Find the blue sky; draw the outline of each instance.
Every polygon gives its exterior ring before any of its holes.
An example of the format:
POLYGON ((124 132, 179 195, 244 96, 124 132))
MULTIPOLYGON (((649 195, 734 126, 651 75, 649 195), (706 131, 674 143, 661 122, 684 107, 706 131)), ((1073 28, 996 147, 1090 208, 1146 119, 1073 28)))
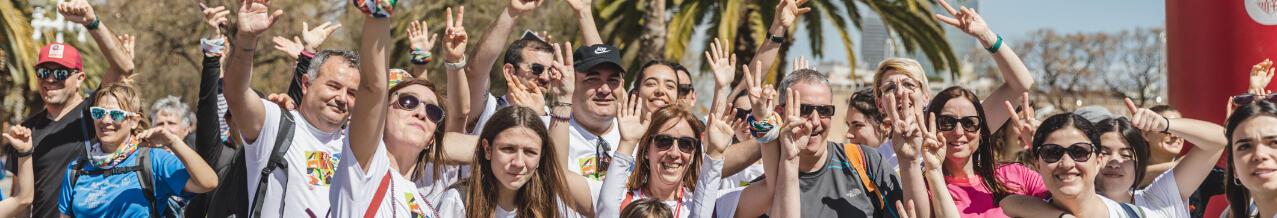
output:
MULTIPOLYGON (((980 0, 979 12, 990 25, 992 29, 1002 35, 1006 40, 1013 41, 1023 39, 1028 32, 1044 28, 1053 28, 1060 32, 1112 32, 1141 27, 1163 27, 1165 22, 1165 0, 1069 0, 1065 1, 1053 0, 980 0)), ((824 36, 826 43, 825 55, 820 59, 827 60, 847 60, 836 31, 825 31, 824 36)), ((812 57, 811 49, 806 42, 801 42, 792 47, 791 56, 802 55, 812 57)), ((808 33, 800 29, 796 34, 795 39, 805 39, 808 33)), ((827 25, 824 29, 834 29, 827 25)))

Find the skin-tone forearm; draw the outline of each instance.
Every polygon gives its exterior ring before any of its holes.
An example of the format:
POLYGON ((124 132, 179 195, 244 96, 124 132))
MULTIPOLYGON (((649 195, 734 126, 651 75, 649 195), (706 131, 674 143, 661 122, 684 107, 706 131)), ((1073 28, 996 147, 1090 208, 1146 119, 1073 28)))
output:
POLYGON ((480 138, 476 135, 468 135, 461 132, 446 132, 441 143, 436 143, 437 146, 447 146, 442 150, 445 163, 460 165, 471 164, 474 160, 474 156, 480 138))
MULTIPOLYGON (((571 128, 568 120, 563 119, 551 118, 549 131, 551 135, 551 140, 556 148, 556 160, 562 166, 568 166, 567 161, 569 155, 568 148, 569 142, 569 128, 571 128)), ((588 188, 569 188, 564 199, 565 203, 586 217, 591 217, 594 213, 593 197, 588 188)), ((585 177, 572 171, 567 167, 561 167, 566 180, 566 187, 590 187, 585 177)), ((568 114, 557 110, 551 113, 560 113, 555 116, 568 114)))
POLYGON ((184 187, 184 191, 192 193, 205 193, 214 189, 219 185, 218 176, 212 168, 200 155, 184 142, 179 139, 168 146, 169 150, 173 152, 185 166, 190 176, 190 178, 184 187))
POLYGON ((591 10, 583 10, 577 12, 577 16, 585 46, 600 44, 604 43, 599 32, 595 23, 594 17, 591 10))
MULTIPOLYGON (((930 200, 928 199, 927 186, 922 174, 921 157, 917 160, 911 160, 903 159, 899 160, 899 174, 903 192, 903 198, 902 202, 908 202, 912 200, 915 204, 916 211, 931 211, 930 200)), ((918 217, 927 218, 931 213, 919 213, 918 217)))
POLYGON ((934 169, 932 170, 926 170, 924 173, 925 179, 927 180, 928 188, 931 194, 930 203, 935 206, 934 215, 936 217, 960 217, 961 215, 951 195, 948 190, 947 184, 944 180, 943 172, 939 169, 934 169))
POLYGON ((350 148, 362 169, 367 170, 372 157, 381 141, 383 133, 388 105, 387 92, 387 65, 386 48, 390 42, 389 27, 390 23, 389 19, 366 17, 364 23, 364 29, 360 46, 358 52, 362 60, 358 67, 360 75, 359 89, 354 93, 356 98, 361 104, 355 104, 350 121, 350 148))
MULTIPOLYGON (((473 93, 469 99, 471 106, 475 108, 486 108, 491 80, 490 74, 493 66, 506 47, 506 39, 510 34, 516 23, 519 16, 515 15, 507 8, 497 17, 496 21, 491 24, 478 43, 478 47, 471 59, 467 61, 468 74, 466 74, 469 84, 469 92, 473 93)), ((467 117, 466 124, 471 125, 478 121, 478 116, 467 117)))
POLYGON ((1023 195, 1007 195, 999 204, 1005 214, 1010 217, 1020 217, 1031 218, 1035 217, 1048 218, 1060 217, 1067 212, 1059 209, 1037 198, 1023 195))
MULTIPOLYGON (((1223 127, 1213 123, 1185 118, 1169 119, 1170 133, 1182 137, 1195 145, 1190 152, 1181 159, 1173 168, 1175 179, 1179 189, 1181 200, 1187 200, 1209 174, 1216 162, 1222 155, 1227 139, 1220 133, 1225 131, 1223 127)), ((1156 175, 1149 175, 1156 178, 1156 175)))
POLYGON ((122 46, 115 36, 109 29, 105 23, 100 23, 98 28, 93 30, 87 30, 90 34, 103 53, 104 58, 107 60, 108 68, 102 80, 102 84, 108 84, 117 82, 132 75, 134 70, 133 58, 126 54, 122 46))
MULTIPOLYGON (((994 103, 1008 101, 1017 106, 1022 101, 1013 101, 1022 93, 1027 91, 1033 86, 1034 80, 1032 74, 1014 51, 1010 48, 1009 44, 1004 41, 997 52, 993 54, 994 59, 1005 82, 994 91, 984 102, 989 102, 994 103)), ((1008 119, 1013 111, 1007 111, 1005 107, 994 104, 988 104, 984 108, 987 112, 989 127, 994 128, 990 131, 997 131, 1008 119)), ((980 38, 981 43, 987 48, 991 47, 997 40, 997 35, 991 31, 980 38)))
POLYGON ((26 217, 34 198, 34 179, 31 156, 18 158, 18 170, 13 190, 13 197, 0 202, 0 217, 26 217))
MULTIPOLYGON (((769 69, 776 62, 779 52, 781 44, 767 39, 764 39, 759 47, 755 56, 754 57, 756 61, 752 61, 750 68, 753 69, 758 69, 760 65, 762 69, 769 69)), ((784 26, 779 19, 775 19, 767 32, 772 35, 784 37, 788 27, 784 26)))
POLYGON ((412 64, 412 65, 408 71, 411 76, 416 79, 428 79, 428 73, 427 66, 423 64, 412 64))
POLYGON ((722 175, 724 178, 729 177, 746 169, 755 163, 759 161, 762 157, 758 143, 752 140, 746 141, 731 145, 724 152, 724 165, 722 175))
POLYGON ((801 213, 800 196, 801 192, 799 188, 800 184, 798 173, 798 157, 786 160, 780 160, 777 174, 775 174, 776 182, 774 188, 774 199, 772 202, 772 211, 771 216, 778 217, 800 217, 801 213))
POLYGON ((235 48, 228 51, 227 63, 223 66, 224 78, 224 95, 231 112, 234 116, 232 118, 240 135, 247 144, 252 144, 259 136, 262 127, 265 121, 265 106, 257 95, 251 89, 253 56, 260 47, 257 45, 258 35, 242 32, 235 35, 235 48))
MULTIPOLYGON (((449 70, 447 73, 447 97, 448 102, 446 110, 448 116, 445 119, 445 131, 450 132, 460 132, 464 133, 469 127, 467 124, 471 113, 471 94, 465 69, 461 68, 456 70, 449 70)), ((414 65, 414 68, 426 68, 422 65, 414 65)), ((418 79, 425 79, 424 75, 418 79)))

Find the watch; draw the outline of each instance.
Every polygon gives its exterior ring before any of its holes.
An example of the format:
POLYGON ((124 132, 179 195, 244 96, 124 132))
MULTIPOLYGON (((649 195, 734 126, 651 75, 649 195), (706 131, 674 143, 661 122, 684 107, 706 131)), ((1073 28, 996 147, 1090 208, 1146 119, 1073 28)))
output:
POLYGON ((767 36, 768 40, 769 40, 776 43, 784 43, 785 41, 785 37, 782 36, 785 34, 781 34, 781 36, 774 35, 769 32, 767 36))
POLYGON ((20 151, 16 152, 16 155, 19 157, 26 157, 30 156, 34 153, 34 149, 29 149, 29 150, 24 152, 20 151))

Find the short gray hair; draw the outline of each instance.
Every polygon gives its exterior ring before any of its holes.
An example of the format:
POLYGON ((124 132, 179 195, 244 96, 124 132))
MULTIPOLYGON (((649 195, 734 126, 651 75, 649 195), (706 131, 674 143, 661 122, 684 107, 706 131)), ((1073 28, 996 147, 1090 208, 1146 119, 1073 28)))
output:
POLYGON ((192 113, 191 113, 187 104, 182 102, 181 99, 176 96, 169 95, 154 102, 151 108, 151 120, 153 124, 157 123, 155 119, 157 119, 160 112, 163 112, 180 116, 181 118, 182 125, 189 127, 194 125, 195 119, 192 113))
POLYGON ((779 84, 779 95, 781 102, 785 101, 788 94, 786 90, 795 84, 800 83, 816 84, 823 85, 827 88, 829 88, 829 80, 827 75, 818 71, 811 69, 799 69, 785 76, 779 84))
POLYGON ((315 54, 314 58, 309 63, 306 74, 307 78, 312 80, 318 77, 319 70, 323 64, 335 56, 345 60, 350 67, 358 67, 358 56, 354 51, 345 50, 325 49, 315 54))

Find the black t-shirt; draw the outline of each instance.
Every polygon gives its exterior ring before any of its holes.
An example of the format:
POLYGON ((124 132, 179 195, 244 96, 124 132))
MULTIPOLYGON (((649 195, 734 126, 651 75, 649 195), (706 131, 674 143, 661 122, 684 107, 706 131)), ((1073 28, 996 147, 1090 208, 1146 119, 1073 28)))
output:
MULTIPOLYGON (((94 138, 95 133, 87 111, 92 98, 86 98, 83 102, 71 109, 72 111, 61 119, 56 121, 50 119, 47 110, 34 114, 23 121, 22 125, 32 130, 33 154, 33 167, 35 179, 35 186, 34 201, 32 205, 32 217, 57 217, 61 215, 57 207, 60 189, 68 163, 84 155, 86 143, 86 138, 94 138)), ((9 164, 6 170, 16 173, 17 164, 9 164)), ((8 163, 17 163, 16 155, 8 155, 8 163)), ((12 148, 8 148, 12 154, 12 148)))

